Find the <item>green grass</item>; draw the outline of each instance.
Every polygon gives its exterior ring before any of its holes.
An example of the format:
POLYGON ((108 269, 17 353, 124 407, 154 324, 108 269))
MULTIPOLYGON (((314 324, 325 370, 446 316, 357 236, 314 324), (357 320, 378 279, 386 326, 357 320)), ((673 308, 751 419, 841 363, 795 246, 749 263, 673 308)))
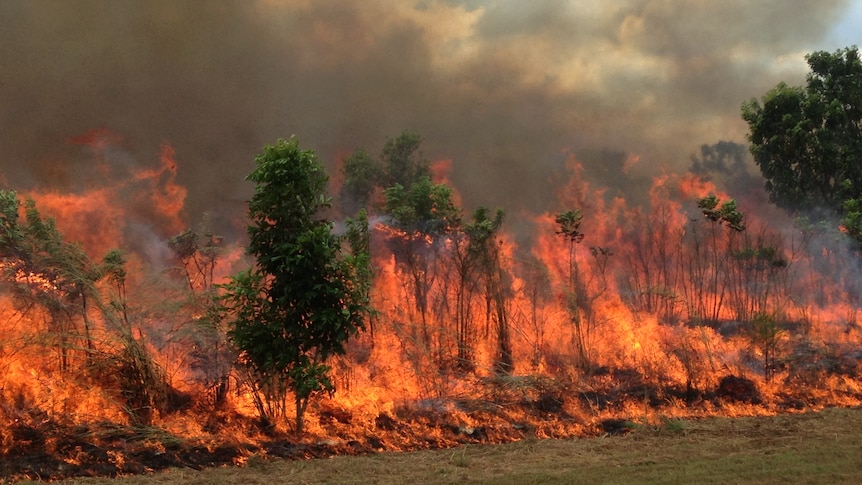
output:
POLYGON ((404 453, 383 453, 369 456, 300 461, 271 460, 256 456, 250 457, 245 467, 201 470, 174 469, 164 473, 113 480, 102 478, 67 480, 66 484, 258 484, 281 483, 306 484, 556 484, 601 483, 605 484, 718 483, 758 483, 769 484, 806 483, 862 483, 862 409, 829 409, 824 412, 753 418, 713 418, 701 420, 666 420, 658 426, 636 426, 627 436, 565 440, 529 440, 503 445, 471 445, 453 449, 404 453))

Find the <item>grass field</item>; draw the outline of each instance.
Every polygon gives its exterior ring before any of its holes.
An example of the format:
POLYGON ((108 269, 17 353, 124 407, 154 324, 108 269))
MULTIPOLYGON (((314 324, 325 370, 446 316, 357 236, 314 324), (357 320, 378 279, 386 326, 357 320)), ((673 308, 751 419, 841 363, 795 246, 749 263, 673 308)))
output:
POLYGON ((639 484, 646 483, 776 483, 810 483, 815 484, 862 483, 862 409, 828 409, 823 412, 752 418, 713 418, 690 421, 669 420, 658 426, 631 425, 634 430, 623 436, 562 440, 529 440, 503 445, 472 445, 451 449, 300 461, 270 460, 252 454, 244 467, 206 469, 202 471, 175 469, 163 473, 114 479, 94 478, 67 480, 65 484, 261 484, 280 483, 303 484, 542 484, 575 483, 639 484))

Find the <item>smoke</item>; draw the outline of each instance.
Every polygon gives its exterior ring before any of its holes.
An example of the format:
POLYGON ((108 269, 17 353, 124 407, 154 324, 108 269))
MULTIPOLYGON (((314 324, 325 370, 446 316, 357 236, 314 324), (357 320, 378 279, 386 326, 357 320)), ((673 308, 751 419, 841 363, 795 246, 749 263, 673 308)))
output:
POLYGON ((339 158, 361 147, 376 154, 387 140, 408 128, 425 136, 424 156, 454 160, 452 178, 468 206, 483 205, 544 211, 569 153, 584 163, 586 176, 603 180, 620 192, 640 190, 640 183, 659 170, 685 170, 700 146, 726 140, 744 144, 746 127, 739 117, 740 102, 760 95, 780 81, 801 84, 807 70, 802 56, 812 50, 844 47, 822 44, 848 4, 844 1, 785 0, 761 1, 543 1, 417 0, 412 2, 309 0, 226 1, 1 0, 0 11, 0 179, 15 189, 78 190, 96 178, 93 153, 72 139, 100 127, 119 135, 115 143, 139 165, 157 165, 163 142, 175 148, 179 182, 188 187, 187 212, 191 224, 203 213, 241 213, 252 188, 243 181, 263 145, 294 133, 335 171, 339 158))

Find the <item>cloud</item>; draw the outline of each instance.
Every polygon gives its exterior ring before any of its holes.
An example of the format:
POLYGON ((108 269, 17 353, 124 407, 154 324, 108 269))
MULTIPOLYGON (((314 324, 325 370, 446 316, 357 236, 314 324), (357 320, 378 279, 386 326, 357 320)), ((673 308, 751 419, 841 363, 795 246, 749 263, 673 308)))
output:
POLYGON ((762 94, 778 82, 801 83, 805 73, 804 54, 816 49, 838 49, 822 44, 848 4, 842 1, 634 1, 392 1, 280 0, 218 2, 153 0, 145 2, 98 0, 0 3, 0 93, 5 102, 0 117, 0 166, 9 184, 70 190, 86 184, 93 156, 68 139, 101 127, 120 135, 123 151, 142 164, 156 164, 163 141, 175 147, 179 181, 189 186, 189 216, 195 220, 202 211, 237 208, 251 191, 243 181, 263 145, 295 133, 304 147, 314 149, 334 169, 337 158, 360 147, 376 154, 386 140, 409 128, 425 135, 424 155, 453 160, 453 180, 467 203, 539 210, 548 205, 554 178, 570 151, 583 160, 587 177, 631 156, 640 156, 641 177, 661 168, 682 169, 701 145, 724 140, 743 142, 746 129, 738 114, 742 101, 762 94))

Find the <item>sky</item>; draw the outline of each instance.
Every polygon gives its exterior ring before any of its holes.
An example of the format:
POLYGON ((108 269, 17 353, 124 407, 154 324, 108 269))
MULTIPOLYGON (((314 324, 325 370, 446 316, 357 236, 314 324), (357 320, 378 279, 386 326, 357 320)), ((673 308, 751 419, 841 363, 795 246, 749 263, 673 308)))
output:
POLYGON ((467 206, 501 206, 510 210, 555 210, 553 197, 568 156, 583 163, 585 176, 625 196, 641 192, 654 174, 687 170, 701 146, 726 141, 745 144, 746 126, 739 116, 742 102, 762 95, 779 82, 802 85, 807 71, 804 54, 862 44, 862 1, 826 0, 530 0, 363 0, 184 0, 0 0, 0 185, 17 190, 81 191, 94 182, 94 152, 72 141, 96 129, 111 133, 111 147, 100 156, 119 166, 157 165, 162 143, 176 149, 177 179, 188 187, 187 216, 191 224, 203 214, 232 214, 250 197, 251 187, 244 180, 263 146, 295 134, 303 148, 314 149, 336 179, 339 159, 360 148, 377 155, 387 140, 408 129, 423 135, 423 157, 452 161, 450 178, 467 206))

